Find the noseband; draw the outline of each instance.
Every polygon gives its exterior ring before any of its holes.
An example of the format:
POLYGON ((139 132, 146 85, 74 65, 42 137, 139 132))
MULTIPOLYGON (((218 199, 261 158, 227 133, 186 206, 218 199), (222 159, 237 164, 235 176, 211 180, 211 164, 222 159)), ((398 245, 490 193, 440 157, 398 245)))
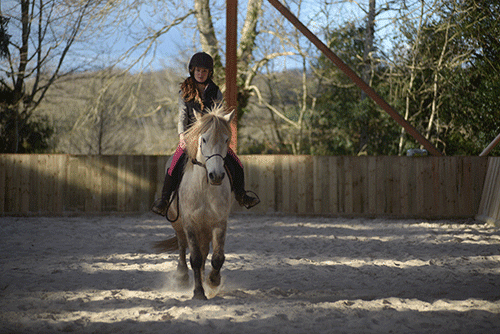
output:
POLYGON ((218 154, 213 154, 213 155, 206 157, 208 156, 204 156, 205 158, 205 164, 200 162, 195 158, 192 159, 192 164, 200 166, 206 169, 206 162, 210 159, 218 156, 219 157, 224 160, 224 157, 222 155, 218 154))

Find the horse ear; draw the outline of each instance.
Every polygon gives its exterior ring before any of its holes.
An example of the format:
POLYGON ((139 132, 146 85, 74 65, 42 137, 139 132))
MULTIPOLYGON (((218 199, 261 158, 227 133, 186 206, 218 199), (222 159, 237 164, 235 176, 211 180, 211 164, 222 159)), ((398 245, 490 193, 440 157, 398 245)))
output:
POLYGON ((229 123, 230 123, 235 115, 235 110, 234 108, 231 112, 223 116, 224 119, 229 123))

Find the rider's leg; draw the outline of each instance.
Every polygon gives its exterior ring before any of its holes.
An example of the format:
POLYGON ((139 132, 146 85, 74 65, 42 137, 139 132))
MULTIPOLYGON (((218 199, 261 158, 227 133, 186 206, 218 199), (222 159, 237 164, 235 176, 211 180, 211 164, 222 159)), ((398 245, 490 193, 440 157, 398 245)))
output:
POLYGON ((185 154, 183 149, 179 146, 178 146, 175 153, 169 160, 167 164, 167 172, 165 176, 164 182, 161 194, 161 197, 155 200, 151 209, 153 212, 163 216, 166 216, 168 208, 168 204, 172 193, 178 186, 182 177, 182 173, 184 168, 185 162, 185 154))
POLYGON ((243 167, 239 159, 234 152, 229 147, 228 153, 225 159, 225 163, 231 175, 233 183, 233 189, 235 193, 235 197, 238 202, 241 206, 244 206, 248 209, 260 203, 258 196, 254 196, 245 190, 244 181, 244 172, 243 167))

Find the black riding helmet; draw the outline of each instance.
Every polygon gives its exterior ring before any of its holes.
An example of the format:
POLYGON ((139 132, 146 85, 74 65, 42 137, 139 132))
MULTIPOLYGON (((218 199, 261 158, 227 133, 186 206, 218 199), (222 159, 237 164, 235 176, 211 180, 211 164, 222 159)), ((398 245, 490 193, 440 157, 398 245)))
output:
POLYGON ((200 52, 195 54, 194 54, 191 59, 188 66, 189 72, 192 78, 195 79, 194 76, 194 71, 195 67, 204 68, 208 69, 210 72, 207 81, 203 82, 203 84, 205 83, 212 78, 213 72, 214 62, 212 57, 208 54, 204 52, 200 52))

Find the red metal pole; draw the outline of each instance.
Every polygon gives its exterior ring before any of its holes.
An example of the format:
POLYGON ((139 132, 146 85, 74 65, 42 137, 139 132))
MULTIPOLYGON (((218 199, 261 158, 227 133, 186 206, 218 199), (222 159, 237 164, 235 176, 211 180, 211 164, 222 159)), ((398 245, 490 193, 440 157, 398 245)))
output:
POLYGON ((412 136, 432 154, 436 156, 442 156, 442 153, 438 150, 409 123, 400 115, 381 97, 367 84, 363 80, 314 34, 304 25, 298 20, 299 19, 277 0, 268 0, 282 15, 290 21, 293 25, 319 49, 362 90, 376 103, 384 110, 412 136))
MULTIPOLYGON (((237 0, 227 0, 226 17, 226 85, 225 98, 228 108, 235 110, 237 110, 237 94, 238 90, 237 83, 237 0)), ((232 134, 231 147, 236 153, 237 149, 237 115, 236 113, 231 125, 232 134)))

